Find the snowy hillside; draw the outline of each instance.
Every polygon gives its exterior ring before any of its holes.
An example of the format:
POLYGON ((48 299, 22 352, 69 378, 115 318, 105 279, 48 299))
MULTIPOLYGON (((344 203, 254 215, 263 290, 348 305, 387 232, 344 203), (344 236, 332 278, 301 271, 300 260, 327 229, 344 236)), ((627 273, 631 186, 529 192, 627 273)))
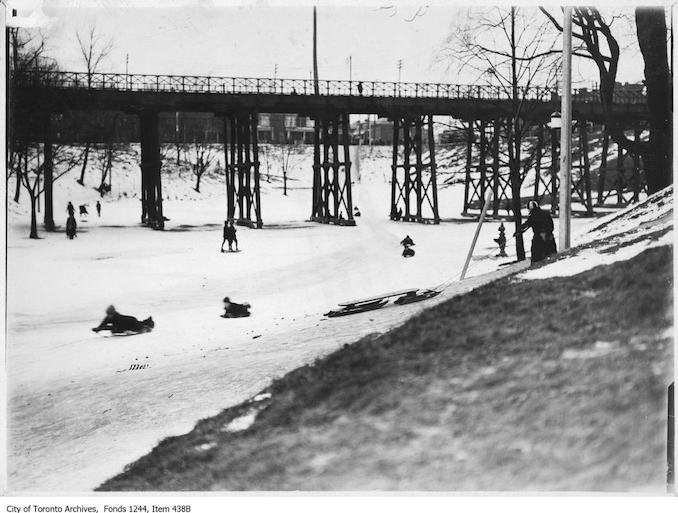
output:
POLYGON ((530 270, 520 275, 520 279, 542 279, 557 276, 571 276, 599 265, 608 265, 614 262, 629 259, 651 247, 673 244, 673 185, 616 214, 612 214, 592 224, 588 231, 575 241, 576 247, 572 254, 541 268, 530 270))
MULTIPOLYGON (((496 257, 499 221, 488 221, 481 232, 466 282, 457 282, 475 230, 475 220, 461 218, 463 185, 440 187, 440 216, 446 221, 436 226, 389 221, 391 157, 389 147, 362 147, 352 195, 362 214, 355 228, 310 223, 312 146, 289 156, 288 196, 283 195, 281 166, 261 160, 263 230, 238 229, 240 253, 220 253, 226 205, 224 181, 218 170, 204 177, 198 194, 189 167, 175 165, 170 147, 163 168, 164 214, 170 218, 164 231, 154 231, 140 225, 138 147, 131 147, 113 167, 112 195, 101 198, 95 189, 101 180, 95 167, 80 187, 77 168, 55 181, 54 190, 56 232, 40 232, 41 240, 28 239, 29 218, 25 190, 18 205, 8 201, 8 298, 9 489, 61 492, 90 490, 154 446, 162 438, 188 431, 196 421, 251 396, 278 376, 369 333, 391 329, 427 307, 492 278, 483 275, 516 258, 510 246, 508 257, 496 257), (425 288, 446 285, 442 294, 433 300, 333 321, 322 316, 340 302, 407 288, 425 288), (129 338, 92 333, 110 303, 124 314, 155 319, 154 332, 129 338), (89 205, 89 217, 78 216, 78 237, 69 241, 63 232, 67 202, 89 205), (222 319, 222 298, 226 296, 252 304, 252 317, 243 319, 222 319), (403 260, 399 243, 407 233, 415 241, 416 257, 403 260), (93 208, 98 198, 103 206, 100 218, 93 208)), ((446 169, 463 169, 463 151, 437 156, 446 169)), ((576 218, 573 233, 582 233, 591 220, 576 218)))

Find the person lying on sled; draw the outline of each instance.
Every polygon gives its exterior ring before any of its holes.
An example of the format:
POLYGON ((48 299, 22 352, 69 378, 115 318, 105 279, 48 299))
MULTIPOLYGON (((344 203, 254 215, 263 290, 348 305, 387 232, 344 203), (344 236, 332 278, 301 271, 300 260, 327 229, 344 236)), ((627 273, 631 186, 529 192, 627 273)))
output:
POLYGON ((142 333, 151 331, 154 326, 154 322, 151 316, 141 322, 133 316, 128 316, 118 313, 112 304, 106 310, 106 316, 98 327, 92 328, 92 331, 97 332, 104 330, 109 330, 115 334, 131 332, 136 333, 142 333))
POLYGON ((227 318, 242 317, 246 317, 250 315, 249 311, 250 307, 249 303, 243 303, 241 304, 233 302, 228 297, 223 298, 224 308, 224 313, 221 317, 227 318))

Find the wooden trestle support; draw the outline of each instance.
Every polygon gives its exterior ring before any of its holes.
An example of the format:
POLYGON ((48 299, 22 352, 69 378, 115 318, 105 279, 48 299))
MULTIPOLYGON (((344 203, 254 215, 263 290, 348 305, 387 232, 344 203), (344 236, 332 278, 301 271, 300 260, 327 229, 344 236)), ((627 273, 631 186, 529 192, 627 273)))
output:
POLYGON ((345 112, 333 112, 315 118, 314 162, 313 167, 313 191, 311 221, 350 226, 355 226, 355 221, 353 217, 353 210, 351 188, 351 178, 349 114, 345 112))
POLYGON ((239 225, 255 228, 261 228, 263 224, 261 213, 260 188, 260 179, 257 130, 258 114, 249 112, 224 115, 224 146, 226 177, 227 209, 227 219, 239 225))
MULTIPOLYGON (((608 131, 604 130, 603 136, 601 160, 599 171, 597 189, 597 205, 603 205, 610 196, 616 195, 618 206, 638 201, 640 192, 643 191, 647 193, 647 185, 644 173, 641 168, 639 156, 628 151, 617 145, 617 154, 614 169, 615 173, 612 182, 608 183, 610 177, 607 172, 611 169, 608 166, 609 148, 611 140, 608 131), (629 159, 631 163, 630 168, 625 164, 629 159)), ((634 138, 636 142, 640 142, 642 130, 640 124, 635 124, 634 129, 634 138)))
POLYGON ((165 218, 163 214, 162 197, 160 145, 159 140, 158 111, 146 110, 140 113, 141 168, 142 202, 142 209, 141 222, 155 229, 160 230, 164 229, 165 218))
POLYGON ((505 173, 501 173, 500 148, 500 135, 502 124, 501 119, 493 119, 489 120, 481 120, 469 121, 466 130, 466 161, 463 215, 467 215, 469 208, 483 208, 487 189, 492 187, 493 193, 493 199, 492 203, 493 215, 498 216, 504 199, 504 209, 510 214, 510 203, 508 199, 510 195, 510 178, 507 167, 505 173))
POLYGON ((53 214, 53 155, 52 138, 51 113, 46 113, 43 118, 43 151, 44 205, 44 226, 46 231, 55 231, 55 224, 53 214))
MULTIPOLYGON (((493 189, 492 213, 493 217, 499 217, 503 209, 510 217, 512 194, 510 180, 510 172, 507 159, 501 160, 505 152, 501 152, 507 141, 507 121, 502 119, 468 120, 466 128, 466 170, 463 215, 468 215, 469 209, 482 209, 487 188, 493 189)), ((524 141, 530 139, 534 141, 532 153, 522 155, 521 185, 525 181, 529 174, 533 174, 533 184, 532 195, 521 198, 524 202, 533 199, 542 204, 550 204, 551 213, 555 214, 558 205, 559 133, 543 124, 535 124, 524 137, 524 141), (551 162, 547 169, 544 165, 545 160, 551 162)), ((574 198, 584 204, 589 215, 593 213, 591 194, 591 185, 587 122, 578 122, 576 128, 578 144, 573 153, 573 165, 572 194, 574 198)))
POLYGON ((432 115, 402 115, 393 118, 393 148, 390 220, 440 224, 438 205, 435 153, 432 115), (426 123, 428 127, 427 134, 428 161, 424 161, 424 147, 423 128, 426 123), (404 150, 402 163, 398 162, 400 141, 404 150))

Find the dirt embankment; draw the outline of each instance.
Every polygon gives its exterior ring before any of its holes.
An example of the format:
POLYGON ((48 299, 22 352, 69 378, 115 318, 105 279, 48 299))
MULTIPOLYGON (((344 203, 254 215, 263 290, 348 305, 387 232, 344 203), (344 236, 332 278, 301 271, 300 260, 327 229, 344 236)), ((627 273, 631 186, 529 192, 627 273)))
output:
POLYGON ((631 259, 597 267, 574 276, 528 281, 505 278, 431 308, 389 333, 366 338, 274 382, 261 396, 202 421, 189 434, 164 440, 156 449, 98 488, 102 490, 286 490, 623 491, 649 488, 661 492, 665 483, 666 389, 672 378, 672 245, 647 250, 631 259))

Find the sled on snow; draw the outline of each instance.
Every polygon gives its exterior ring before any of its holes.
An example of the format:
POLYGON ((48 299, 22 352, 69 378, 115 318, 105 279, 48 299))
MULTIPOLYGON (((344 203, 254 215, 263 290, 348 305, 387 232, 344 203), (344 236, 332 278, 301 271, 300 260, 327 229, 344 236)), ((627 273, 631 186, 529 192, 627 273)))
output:
POLYGON ((409 293, 399 297, 394 301, 395 304, 402 305, 408 304, 428 299, 437 296, 441 292, 433 289, 427 289, 420 292, 417 288, 414 293, 409 293))
POLYGON ((325 316, 334 317, 369 311, 383 307, 392 297, 403 297, 409 295, 416 295, 417 289, 409 289, 356 300, 339 303, 341 309, 335 310, 331 310, 325 314, 325 316))

